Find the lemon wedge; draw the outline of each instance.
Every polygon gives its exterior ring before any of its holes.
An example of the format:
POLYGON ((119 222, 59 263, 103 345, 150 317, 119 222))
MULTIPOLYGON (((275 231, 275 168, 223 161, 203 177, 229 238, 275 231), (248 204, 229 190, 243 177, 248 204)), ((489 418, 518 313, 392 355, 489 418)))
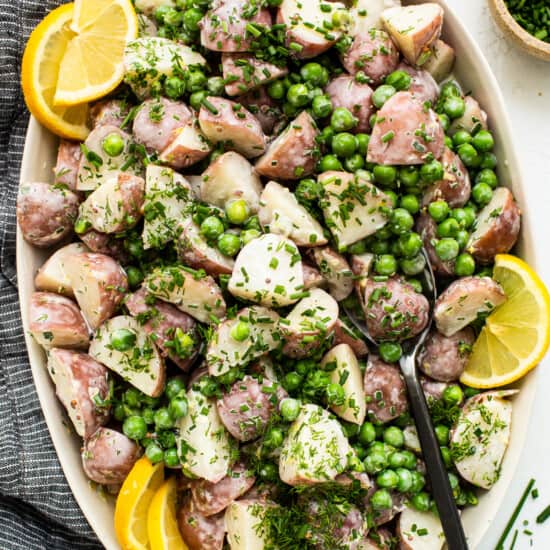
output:
POLYGON ((187 546, 183 540, 179 531, 176 516, 176 499, 177 495, 176 486, 176 479, 172 476, 161 486, 155 494, 149 508, 147 523, 150 544, 151 550, 188 550, 187 546))
POLYGON ((467 365, 459 381, 466 385, 476 388, 492 388, 507 385, 521 378, 538 364, 545 354, 550 344, 550 294, 537 274, 523 260, 511 255, 496 255, 493 278, 502 285, 508 300, 493 312, 489 316, 475 343, 467 365))
POLYGON ((76 0, 74 4, 74 14, 70 27, 75 36, 68 42, 60 67, 53 103, 57 106, 66 106, 84 103, 103 97, 119 85, 124 75, 123 55, 126 44, 138 36, 138 19, 130 0, 76 0))
POLYGON ((54 99, 61 62, 65 53, 67 46, 74 36, 70 26, 73 18, 74 6, 72 3, 63 5, 49 13, 32 32, 23 55, 21 73, 21 82, 25 100, 29 110, 41 124, 57 135, 67 139, 84 140, 90 131, 87 125, 88 113, 88 105, 79 105, 71 107, 54 106, 54 99))
POLYGON ((147 525, 147 519, 149 508, 155 494, 164 482, 164 466, 163 462, 153 465, 146 457, 142 457, 135 464, 123 484, 116 501, 114 521, 117 538, 123 550, 150 550, 150 546, 147 525))

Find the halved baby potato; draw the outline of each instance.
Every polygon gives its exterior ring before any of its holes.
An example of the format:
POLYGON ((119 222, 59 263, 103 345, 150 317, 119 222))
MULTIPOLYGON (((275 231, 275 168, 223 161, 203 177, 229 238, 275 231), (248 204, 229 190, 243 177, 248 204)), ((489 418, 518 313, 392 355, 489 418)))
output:
POLYGON ((179 421, 179 434, 177 438, 177 445, 178 453, 184 472, 191 477, 199 477, 215 483, 223 479, 227 472, 231 461, 231 439, 220 419, 214 399, 205 397, 200 391, 191 389, 187 392, 188 414, 179 421))
POLYGON ((270 542, 270 535, 264 521, 266 510, 276 505, 264 500, 260 500, 240 499, 235 501, 228 506, 225 512, 225 527, 227 534, 227 539, 231 550, 264 550, 270 542))
POLYGON ((198 162, 207 156, 212 148, 207 139, 201 131, 196 120, 194 118, 184 126, 174 131, 175 137, 171 142, 159 155, 159 161, 175 169, 181 169, 186 168, 198 162))
POLYGON ((400 514, 397 525, 397 529, 401 550, 441 550, 445 542, 445 539, 440 519, 433 512, 422 512, 412 507, 406 507, 400 514))
POLYGON ((322 246, 328 242, 319 223, 298 201, 293 193, 287 188, 274 181, 270 181, 265 187, 260 198, 260 208, 258 212, 259 221, 266 231, 282 235, 291 239, 299 246, 303 247, 322 246))
POLYGON ((221 290, 212 277, 182 266, 173 266, 165 268, 158 268, 152 271, 145 280, 144 285, 149 293, 162 300, 173 304, 181 310, 203 323, 211 323, 216 322, 225 316, 226 306, 221 290))
POLYGON ((345 395, 345 401, 343 405, 332 405, 331 408, 335 414, 347 421, 356 424, 361 425, 364 421, 366 414, 366 399, 363 384, 363 375, 359 366, 359 363, 351 347, 347 344, 343 343, 334 347, 326 353, 322 360, 321 367, 326 370, 330 370, 330 379, 332 383, 340 384, 343 387, 345 395))
POLYGON ((339 301, 343 300, 349 296, 353 290, 354 286, 353 272, 346 258, 329 247, 313 248, 313 257, 321 273, 327 284, 328 290, 335 300, 339 301))
POLYGON ((259 306, 254 306, 249 308, 245 308, 238 312, 235 318, 226 320, 219 324, 210 341, 206 354, 206 361, 210 375, 219 376, 233 368, 244 365, 257 358, 275 349, 279 346, 281 339, 279 331, 279 315, 272 310, 259 306), (237 327, 242 329, 244 336, 237 335, 237 327))
POLYGON ((165 375, 165 365, 163 360, 150 337, 137 320, 130 316, 122 315, 110 319, 97 329, 89 349, 89 355, 97 361, 115 372, 132 385, 147 395, 153 397, 159 396, 164 391, 165 375), (124 338, 126 342, 124 346, 119 345, 119 341, 124 338))
POLYGON ((244 246, 237 257, 234 269, 228 284, 228 290, 236 297, 255 302, 268 307, 280 307, 297 302, 302 296, 304 284, 301 256, 295 244, 290 240, 275 234, 265 234, 251 241, 244 246))
POLYGON ((436 82, 441 82, 450 75, 455 61, 455 51, 451 46, 438 38, 431 46, 431 54, 427 61, 422 66, 422 68, 430 73, 436 82))

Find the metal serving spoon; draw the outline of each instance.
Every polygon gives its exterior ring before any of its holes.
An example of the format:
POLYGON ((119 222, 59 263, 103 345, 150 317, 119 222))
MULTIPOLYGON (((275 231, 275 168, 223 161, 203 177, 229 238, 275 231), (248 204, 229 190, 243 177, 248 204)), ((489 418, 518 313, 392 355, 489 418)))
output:
MULTIPOLYGON (((422 449, 423 457, 431 484, 432 490, 446 539, 448 550, 468 550, 468 546, 442 457, 416 367, 418 353, 422 346, 429 331, 433 317, 433 310, 437 294, 435 278, 424 248, 422 252, 426 260, 426 267, 423 272, 423 287, 430 303, 430 316, 428 324, 421 334, 402 343, 403 353, 399 362, 401 371, 407 386, 408 396, 422 449)), ((351 309, 344 307, 345 312, 354 325, 373 346, 377 348, 377 344, 371 336, 366 325, 351 309)))

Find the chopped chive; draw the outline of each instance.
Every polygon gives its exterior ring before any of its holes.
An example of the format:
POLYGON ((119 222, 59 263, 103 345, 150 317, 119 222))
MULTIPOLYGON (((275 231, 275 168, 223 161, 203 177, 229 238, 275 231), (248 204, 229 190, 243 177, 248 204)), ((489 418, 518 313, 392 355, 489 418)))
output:
MULTIPOLYGON (((503 544, 510 532, 522 509, 529 494, 534 486, 535 480, 531 479, 528 484, 521 498, 513 512, 494 550, 503 550, 503 544)), ((548 515, 550 515, 550 506, 547 510, 548 515)))
POLYGON ((541 524, 547 520, 550 516, 550 505, 549 505, 537 516, 536 521, 537 523, 541 524))
POLYGON ((518 530, 516 529, 514 533, 514 534, 511 545, 510 546, 509 550, 513 550, 514 547, 518 536, 518 530))
POLYGON ((260 30, 255 26, 251 23, 248 23, 245 28, 247 29, 245 30, 254 36, 254 37, 258 38, 262 34, 260 30))
POLYGON ((384 143, 386 143, 392 140, 395 136, 395 135, 394 131, 390 131, 388 132, 382 136, 381 141, 384 143))
POLYGON ((220 114, 217 108, 209 101, 205 98, 203 98, 201 102, 201 106, 202 104, 208 111, 214 115, 220 114))

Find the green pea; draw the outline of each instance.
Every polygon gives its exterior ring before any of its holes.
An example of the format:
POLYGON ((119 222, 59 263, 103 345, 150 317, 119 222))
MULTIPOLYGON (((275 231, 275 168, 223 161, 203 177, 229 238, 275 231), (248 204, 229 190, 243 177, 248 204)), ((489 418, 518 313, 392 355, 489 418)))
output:
POLYGON ((364 445, 368 445, 374 441, 376 437, 376 434, 374 426, 371 422, 366 422, 362 424, 362 425, 359 431, 358 438, 359 442, 364 445))
POLYGON ((156 428, 159 429, 167 429, 172 428, 174 424, 174 420, 168 409, 163 407, 156 410, 154 419, 156 428))
POLYGON ((197 8, 190 8, 185 11, 183 15, 183 22, 185 27, 188 31, 195 32, 199 31, 199 23, 203 16, 203 12, 197 8))
POLYGON ((444 113, 439 113, 438 116, 442 127, 445 132, 449 129, 450 123, 450 119, 448 115, 444 113))
POLYGON ((397 261, 393 255, 388 254, 384 254, 376 258, 374 266, 374 270, 377 274, 390 276, 396 273, 397 269, 397 261))
POLYGON ((494 190, 498 185, 498 181, 497 177, 495 173, 492 169, 482 169, 476 176, 475 180, 476 184, 479 183, 484 183, 488 185, 494 190))
POLYGON ((382 488, 374 492, 371 497, 370 500, 371 505, 374 510, 380 510, 389 509, 393 506, 392 498, 390 492, 386 489, 382 488))
POLYGON ((355 135, 357 146, 357 152, 362 155, 365 156, 367 153, 368 146, 370 139, 370 135, 363 133, 359 133, 355 135))
POLYGON ((275 427, 271 427, 266 433, 264 437, 264 444, 269 448, 275 449, 281 446, 283 442, 284 436, 282 430, 275 427))
POLYGON ((102 144, 102 148, 105 153, 111 157, 116 157, 123 153, 125 147, 125 143, 123 139, 119 133, 115 132, 111 132, 103 139, 102 144))
MULTIPOLYGON (((367 452, 367 450, 361 445, 355 442, 352 446, 355 452, 355 453, 360 461, 363 461, 366 456, 367 452)), ((364 466, 363 464, 363 468, 364 470, 364 466)))
POLYGON ((166 467, 171 468, 176 468, 180 466, 180 463, 176 447, 171 448, 164 451, 164 463, 166 467))
POLYGON ((449 447, 445 446, 441 446, 440 449, 441 455, 446 468, 450 468, 452 465, 452 460, 451 453, 449 447))
POLYGON ((490 169, 494 170, 496 167, 498 163, 496 155, 495 154, 490 152, 486 152, 481 155, 481 159, 480 166, 481 169, 490 169))
POLYGON ((223 78, 219 76, 212 76, 207 79, 207 89, 210 94, 215 96, 219 96, 224 94, 225 87, 225 83, 223 78))
POLYGON ((398 205, 399 200, 398 196, 396 192, 390 189, 384 189, 384 194, 386 194, 389 199, 389 204, 390 204, 392 208, 396 208, 398 205))
POLYGON ((120 422, 124 420, 126 418, 126 414, 125 407, 123 404, 120 403, 114 406, 113 415, 116 420, 120 422))
POLYGON ((469 220, 469 216, 465 209, 461 208, 455 208, 450 211, 450 216, 458 222, 461 228, 465 228, 466 227, 469 220))
POLYGON ((143 409, 142 408, 141 414, 145 422, 149 425, 154 424, 154 409, 150 408, 151 407, 147 407, 143 409))
POLYGON ((382 165, 375 165, 373 169, 373 174, 375 181, 381 185, 388 186, 392 186, 395 182, 397 178, 397 171, 396 167, 392 166, 382 165))
POLYGON ((420 209, 420 203, 418 198, 414 195, 410 194, 406 194, 401 197, 400 206, 408 211, 412 214, 416 214, 420 209))
POLYGON ((413 478, 411 471, 407 469, 403 468, 399 468, 395 471, 398 477, 398 482, 396 488, 399 492, 404 493, 408 492, 412 488, 413 478))
POLYGON ((349 254, 354 255, 359 255, 364 253, 367 252, 367 242, 364 238, 364 240, 358 241, 348 246, 347 251, 349 254))
POLYGON ((493 192, 491 186, 484 182, 480 182, 475 185, 472 189, 472 197, 475 202, 481 207, 482 207, 489 203, 492 197, 493 192))
POLYGON ((403 256, 407 258, 412 258, 418 255, 422 249, 423 243, 422 239, 419 234, 414 232, 410 232, 402 235, 401 234, 398 240, 399 248, 403 256))
POLYGON ((460 97, 461 93, 460 89, 458 85, 455 81, 447 81, 441 86, 440 95, 443 99, 450 97, 460 97))
POLYGON ((324 87, 328 83, 329 75, 327 69, 320 64, 316 62, 309 62, 302 66, 300 70, 300 74, 302 78, 305 82, 308 82, 314 86, 319 86, 324 87))
POLYGON ((301 359, 295 363, 294 368, 300 375, 304 376, 314 369, 315 369, 317 365, 315 361, 311 359, 301 359))
POLYGON ((128 329, 123 328, 115 330, 111 333, 110 343, 113 348, 118 351, 123 352, 127 351, 134 347, 136 342, 137 336, 135 332, 128 329))
POLYGON ((286 88, 282 80, 275 80, 268 85, 267 90, 268 95, 272 98, 277 100, 281 99, 285 96, 286 92, 286 88))
POLYGON ((450 261, 454 259, 458 256, 460 250, 458 242, 453 238, 443 238, 437 242, 435 246, 435 251, 438 257, 443 261, 450 261))
POLYGON ((310 102, 310 94, 309 90, 305 84, 299 83, 291 85, 287 92, 286 98, 290 105, 294 107, 302 107, 306 105, 310 102))
POLYGON ((155 443, 151 441, 146 448, 145 453, 147 457, 151 463, 155 464, 162 461, 164 457, 164 453, 161 447, 155 443))
POLYGON ((463 208, 463 209, 466 215, 466 217, 464 221, 464 228, 469 229, 473 226, 476 219, 476 210, 473 206, 467 205, 463 208))
POLYGON ((268 481, 277 481, 279 478, 278 473, 278 469, 276 465, 272 463, 262 463, 262 464, 258 472, 259 477, 263 480, 268 481))
POLYGON ((449 386, 443 391, 442 398, 444 402, 448 405, 457 405, 461 403, 464 397, 464 393, 459 385, 454 384, 449 386))
POLYGON ((125 435, 129 438, 135 440, 139 440, 146 436, 147 430, 147 426, 144 420, 141 416, 133 415, 126 418, 123 423, 122 430, 125 435))
POLYGON ((187 75, 187 87, 190 92, 196 92, 202 90, 206 87, 207 83, 207 79, 205 75, 202 71, 196 69, 188 72, 187 75))
POLYGON ((283 387, 288 391, 293 391, 299 388, 304 378, 298 373, 293 370, 285 375, 283 382, 283 387))
POLYGON ((245 199, 237 199, 229 202, 226 205, 225 211, 229 222, 235 225, 241 225, 245 223, 248 218, 250 214, 250 209, 245 199))
POLYGON ((333 136, 332 143, 332 149, 333 153, 340 157, 346 158, 351 156, 355 153, 357 148, 357 144, 356 139, 354 135, 347 132, 340 132, 333 136))
POLYGON ((378 473, 387 467, 387 460, 386 456, 383 452, 377 451, 369 451, 363 462, 363 464, 367 473, 372 474, 378 473))
POLYGON ((467 131, 462 129, 463 130, 461 130, 456 131, 452 137, 453 146, 458 147, 464 144, 468 144, 472 142, 472 138, 471 134, 467 131))
POLYGON ((414 470, 416 468, 417 460, 416 456, 411 451, 407 450, 396 451, 400 455, 392 460, 390 454, 390 460, 392 467, 397 467, 397 466, 406 468, 410 470, 414 470))
POLYGON ((190 95, 189 102, 192 107, 196 110, 200 110, 201 107, 203 102, 208 96, 208 92, 204 90, 200 90, 195 92, 190 95))
POLYGON ((337 383, 330 383, 326 388, 326 392, 328 404, 332 406, 344 406, 346 399, 346 395, 343 386, 337 383))
POLYGON ((357 153, 344 160, 344 167, 347 171, 356 173, 358 171, 363 169, 365 165, 365 161, 363 156, 357 153))
POLYGON ((332 113, 333 109, 333 105, 331 100, 328 96, 324 95, 318 95, 313 98, 312 105, 312 109, 313 115, 317 118, 326 118, 332 113))
POLYGON ((383 435, 383 439, 385 443, 394 447, 399 448, 403 447, 404 443, 404 436, 403 431, 399 428, 395 426, 390 426, 384 430, 383 435))
POLYGON ((379 109, 397 92, 396 88, 390 85, 385 84, 380 86, 373 92, 372 97, 372 102, 375 107, 379 109))
POLYGON ((238 321, 231 329, 230 334, 233 339, 238 342, 242 342, 249 338, 250 334, 250 327, 249 323, 242 321, 238 321))
POLYGON ((434 431, 437 439, 440 445, 442 446, 446 446, 449 442, 449 435, 450 431, 448 427, 444 425, 439 424, 434 427, 434 431))
POLYGON ((398 235, 404 234, 411 230, 414 224, 414 219, 410 213, 403 208, 397 208, 392 211, 390 216, 389 225, 392 232, 398 235))
POLYGON ((413 166, 405 166, 400 168, 399 173, 399 179, 405 187, 413 187, 417 185, 420 179, 420 175, 417 167, 413 166))
POLYGON ((143 395, 140 391, 136 388, 131 387, 126 390, 123 395, 123 399, 124 403, 130 407, 137 408, 141 407, 141 402, 143 395))
POLYGON ((358 121, 349 110, 343 107, 337 107, 333 112, 331 117, 331 121, 330 125, 335 132, 342 132, 350 130, 356 126, 358 121))
POLYGON ((426 512, 429 511, 431 503, 429 494, 425 492, 419 492, 411 497, 410 501, 413 507, 422 512, 426 512))
POLYGON ((342 165, 340 161, 337 156, 330 154, 322 156, 319 162, 319 168, 318 166, 320 172, 331 171, 338 171, 342 170, 342 165))
POLYGON ((384 470, 377 475, 376 480, 377 485, 382 488, 393 489, 398 485, 399 481, 399 476, 395 471, 388 469, 389 470, 384 470))
POLYGON ((157 8, 156 8, 154 12, 154 16, 157 22, 162 25, 164 22, 165 15, 170 11, 174 9, 173 8, 167 5, 162 5, 157 8))
POLYGON ((85 218, 79 217, 75 222, 74 226, 74 230, 76 234, 80 235, 86 233, 92 226, 91 222, 85 218))
POLYGON ((239 236, 233 233, 227 232, 219 236, 217 240, 217 244, 218 248, 223 255, 231 257, 235 256, 239 251, 241 247, 241 240, 239 236))
POLYGON ((419 472, 415 470, 416 471, 412 471, 413 483, 411 488, 411 492, 416 493, 422 490, 422 489, 425 485, 425 479, 423 475, 419 472))
POLYGON ((129 288, 133 289, 137 288, 142 282, 144 278, 143 272, 137 267, 133 266, 127 266, 126 271, 129 288))
POLYGON ((351 20, 351 15, 347 10, 343 9, 338 9, 333 12, 331 22, 334 27, 338 29, 346 27, 350 24, 351 20))
POLYGON ((412 276, 420 274, 424 270, 426 266, 426 262, 425 258, 423 254, 418 254, 417 256, 410 258, 403 258, 400 262, 400 266, 402 271, 405 275, 412 276))
POLYGON ((171 27, 177 27, 181 25, 183 17, 181 12, 173 8, 169 8, 164 15, 164 23, 171 27))
POLYGON ((374 254, 381 255, 387 254, 390 250, 390 246, 389 241, 376 241, 372 244, 371 249, 374 254))
POLYGON ((460 250, 463 250, 467 245, 470 239, 470 235, 468 231, 461 229, 456 234, 454 238, 458 244, 460 250))
POLYGON ((433 183, 439 181, 443 178, 444 174, 444 170, 443 165, 438 160, 433 160, 429 162, 422 165, 420 169, 420 176, 423 181, 427 183, 433 183))
POLYGON ((478 152, 483 153, 489 152, 493 149, 494 145, 494 139, 492 135, 489 131, 485 130, 481 130, 476 133, 472 140, 472 145, 476 148, 478 152))
POLYGON ((180 377, 175 377, 168 380, 165 389, 165 393, 169 400, 173 399, 185 393, 186 387, 184 380, 180 377))
MULTIPOLYGON (((379 346, 379 352, 380 356, 385 362, 390 363, 394 363, 398 362, 401 357, 402 353, 402 349, 400 344, 395 342, 382 342, 379 346)), ((389 441, 385 441, 388 443, 394 445, 389 441)))
POLYGON ((453 139, 449 136, 447 134, 444 138, 444 146, 452 151, 454 151, 454 146, 452 140, 453 139))
POLYGON ((249 229, 241 232, 240 236, 242 241, 242 244, 245 245, 257 238, 262 234, 261 232, 255 229, 249 229))
POLYGON ((465 112, 465 101, 461 97, 451 96, 445 99, 443 103, 443 109, 444 113, 448 115, 450 119, 455 119, 459 118, 463 116, 465 112))
POLYGON ((204 376, 199 379, 198 386, 201 393, 207 397, 212 397, 217 395, 220 390, 218 381, 214 377, 210 376, 204 376))
POLYGON ((468 253, 464 252, 456 258, 455 267, 455 274, 460 277, 463 277, 473 275, 475 271, 476 265, 474 258, 468 253))
POLYGON ((481 162, 481 159, 476 150, 471 144, 467 143, 458 147, 457 152, 460 158, 467 168, 478 168, 481 162))
POLYGON ((169 404, 169 411, 171 416, 176 420, 186 416, 188 412, 188 403, 186 397, 177 397, 179 398, 172 399, 169 404))
POLYGON ((214 216, 209 216, 200 224, 200 230, 201 234, 205 236, 209 240, 216 240, 219 236, 223 234, 225 228, 222 221, 218 217, 214 216))
POLYGON ((284 420, 291 422, 295 420, 298 416, 301 408, 301 404, 299 400, 291 398, 284 398, 280 404, 280 412, 284 420))
POLYGON ((411 85, 412 79, 410 75, 406 71, 400 70, 396 70, 389 74, 385 79, 385 84, 391 86, 399 91, 404 91, 409 89, 411 85))
POLYGON ((437 235, 441 238, 454 237, 460 229, 459 223, 453 218, 448 218, 439 223, 437 230, 437 235))

